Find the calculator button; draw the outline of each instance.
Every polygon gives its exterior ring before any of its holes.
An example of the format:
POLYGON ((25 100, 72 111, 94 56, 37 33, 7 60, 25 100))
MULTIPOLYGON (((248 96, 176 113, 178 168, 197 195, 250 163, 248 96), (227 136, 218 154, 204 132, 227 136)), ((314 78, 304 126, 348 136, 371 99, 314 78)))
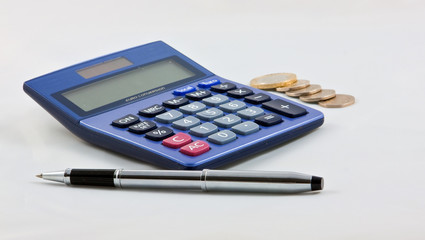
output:
POLYGON ((230 90, 232 90, 236 88, 236 85, 232 83, 220 83, 222 84, 212 86, 210 89, 211 90, 215 92, 224 93, 230 90))
POLYGON ((223 117, 218 118, 214 120, 214 124, 215 124, 221 127, 225 128, 229 128, 241 122, 241 118, 237 116, 232 114, 229 114, 223 117))
POLYGON ((203 99, 204 98, 211 96, 211 92, 207 90, 200 90, 190 93, 186 94, 186 97, 191 100, 198 101, 203 99))
POLYGON ((284 121, 282 119, 279 115, 275 114, 268 114, 255 118, 255 122, 263 126, 270 126, 278 124, 284 121))
POLYGON ((187 145, 182 147, 180 150, 180 152, 186 155, 193 156, 197 156, 209 151, 210 149, 210 147, 208 143, 204 141, 198 140, 196 141, 191 143, 187 145))
POLYGON ((221 104, 220 107, 223 111, 233 113, 243 109, 246 108, 246 104, 243 102, 236 100, 223 104, 221 104))
POLYGON ((221 109, 214 108, 210 108, 210 109, 205 110, 201 112, 197 113, 196 114, 197 117, 205 121, 211 121, 216 118, 223 116, 223 111, 219 110, 221 109))
POLYGON ((162 144, 165 146, 176 149, 184 146, 192 142, 192 141, 191 137, 187 134, 180 132, 181 133, 177 133, 177 134, 163 140, 162 144))
POLYGON ((163 102, 163 106, 174 109, 187 104, 189 103, 189 100, 187 98, 180 96, 163 102))
POLYGON ((173 135, 174 135, 174 133, 172 129, 165 127, 161 127, 146 133, 145 137, 151 140, 155 141, 159 141, 167 138, 173 135))
POLYGON ((209 106, 213 106, 215 107, 220 105, 221 104, 225 103, 229 101, 229 98, 226 96, 219 94, 203 99, 202 102, 209 106))
POLYGON ((301 116, 307 114, 307 112, 305 109, 285 101, 281 99, 276 99, 271 101, 263 103, 262 106, 264 108, 287 117, 293 118, 301 116))
POLYGON ((195 136, 202 137, 206 137, 216 132, 218 132, 218 128, 216 125, 206 122, 208 123, 205 123, 190 129, 189 133, 195 136))
POLYGON ((240 88, 232 90, 231 90, 227 92, 228 96, 235 98, 242 98, 253 94, 253 91, 249 89, 245 88, 240 88))
POLYGON ((124 128, 128 127, 140 121, 138 117, 132 114, 129 114, 121 118, 117 119, 112 122, 112 125, 117 127, 124 128))
POLYGON ((178 120, 172 123, 172 126, 175 128, 183 130, 187 130, 200 124, 200 120, 197 118, 192 116, 188 116, 188 117, 178 120))
POLYGON ((183 118, 183 114, 180 112, 176 110, 171 110, 169 111, 156 116, 155 119, 157 121, 163 123, 170 123, 182 118, 183 118))
POLYGON ((188 93, 196 91, 196 88, 192 86, 186 86, 182 88, 179 88, 173 91, 173 94, 177 96, 183 96, 188 93))
POLYGON ((231 131, 227 130, 223 130, 223 131, 218 132, 209 136, 207 140, 216 144, 223 145, 229 143, 233 141, 237 138, 235 133, 231 131))
POLYGON ((234 132, 241 135, 248 135, 256 132, 259 131, 259 125, 253 122, 249 121, 247 121, 234 126, 230 129, 234 132))
POLYGON ((258 93, 260 94, 256 94, 245 97, 245 102, 247 102, 253 104, 260 104, 264 102, 270 101, 271 100, 270 96, 267 95, 262 93, 258 93))
POLYGON ((203 81, 198 84, 198 87, 203 88, 208 88, 214 85, 216 85, 221 83, 220 80, 216 79, 212 79, 212 80, 203 81))
POLYGON ((166 111, 165 107, 158 104, 156 104, 154 105, 149 107, 141 110, 139 110, 139 115, 146 117, 153 117, 157 115, 166 111))
POLYGON ((251 107, 244 109, 237 112, 238 116, 242 117, 242 118, 250 120, 260 116, 264 114, 264 110, 260 108, 256 107, 251 107))
POLYGON ((154 122, 146 120, 147 121, 143 121, 129 127, 129 131, 138 134, 142 134, 157 128, 156 124, 154 122))
POLYGON ((198 112, 202 111, 206 109, 206 105, 202 103, 198 102, 194 102, 189 104, 188 104, 179 108, 180 110, 181 111, 186 114, 194 114, 198 112))

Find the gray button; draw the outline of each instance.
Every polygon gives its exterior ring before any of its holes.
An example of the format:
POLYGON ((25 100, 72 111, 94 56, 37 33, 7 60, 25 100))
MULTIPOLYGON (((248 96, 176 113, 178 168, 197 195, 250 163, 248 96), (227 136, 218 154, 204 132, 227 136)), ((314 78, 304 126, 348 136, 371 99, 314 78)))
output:
POLYGON ((239 116, 245 119, 249 119, 249 120, 253 119, 262 115, 264 115, 264 110, 260 108, 256 107, 251 107, 244 109, 237 112, 238 116, 239 116))
POLYGON ((199 119, 192 116, 188 116, 188 117, 178 120, 172 123, 172 126, 178 129, 185 130, 187 130, 200 124, 200 120, 199 119))
POLYGON ((236 138, 236 134, 231 131, 227 130, 223 130, 223 131, 218 132, 209 136, 208 139, 210 142, 221 145, 226 144, 235 140, 236 138))
POLYGON ((215 107, 220 105, 221 104, 225 103, 229 101, 229 98, 226 96, 219 94, 203 99, 202 102, 209 106, 213 106, 215 107))
POLYGON ((220 107, 223 111, 228 112, 229 112, 233 113, 243 109, 246 108, 246 104, 243 102, 236 100, 223 104, 221 104, 220 107))
POLYGON ((188 114, 194 114, 198 112, 202 111, 206 109, 206 105, 202 103, 198 102, 194 102, 187 105, 183 106, 179 108, 183 113, 188 114))
POLYGON ((221 127, 228 128, 229 128, 241 122, 241 118, 233 114, 228 114, 228 115, 215 119, 214 122, 217 125, 221 127))
POLYGON ((248 135, 256 132, 259 131, 259 125, 253 122, 247 121, 234 126, 230 129, 234 132, 241 135, 248 135))
POLYGON ((163 123, 170 123, 179 119, 183 118, 183 114, 180 112, 176 110, 171 110, 169 111, 164 113, 156 116, 155 119, 157 121, 163 123))
POLYGON ((216 118, 223 116, 223 111, 220 110, 216 108, 212 108, 205 110, 196 114, 196 116, 203 120, 207 121, 211 121, 216 118))
POLYGON ((189 133, 193 135, 201 137, 205 137, 210 135, 218 131, 218 127, 215 125, 211 123, 205 123, 190 129, 189 133))

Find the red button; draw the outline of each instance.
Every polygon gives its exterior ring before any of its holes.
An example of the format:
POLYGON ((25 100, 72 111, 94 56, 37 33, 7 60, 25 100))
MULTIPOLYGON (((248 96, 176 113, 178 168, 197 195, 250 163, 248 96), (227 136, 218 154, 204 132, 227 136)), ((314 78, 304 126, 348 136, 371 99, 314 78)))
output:
POLYGON ((198 140, 185 146, 180 149, 180 152, 187 155, 192 156, 197 156, 202 154, 210 150, 209 144, 205 142, 200 140, 198 140))
POLYGON ((164 140, 163 140, 162 144, 165 146, 172 148, 179 148, 185 145, 186 145, 192 141, 191 137, 187 134, 181 132, 174 135, 164 140))

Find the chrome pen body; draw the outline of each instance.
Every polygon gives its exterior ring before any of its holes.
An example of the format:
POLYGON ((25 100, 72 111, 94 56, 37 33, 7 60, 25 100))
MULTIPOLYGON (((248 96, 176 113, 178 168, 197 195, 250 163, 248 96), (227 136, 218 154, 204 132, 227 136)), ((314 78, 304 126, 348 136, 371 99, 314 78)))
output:
POLYGON ((36 176, 49 180, 65 183, 69 185, 83 185, 108 186, 122 188, 150 188, 198 190, 209 192, 223 191, 232 192, 258 192, 281 193, 295 193, 322 190, 324 185, 323 178, 300 173, 279 171, 245 171, 213 170, 205 169, 201 171, 173 170, 134 170, 112 169, 67 169, 64 171, 45 173, 36 176))

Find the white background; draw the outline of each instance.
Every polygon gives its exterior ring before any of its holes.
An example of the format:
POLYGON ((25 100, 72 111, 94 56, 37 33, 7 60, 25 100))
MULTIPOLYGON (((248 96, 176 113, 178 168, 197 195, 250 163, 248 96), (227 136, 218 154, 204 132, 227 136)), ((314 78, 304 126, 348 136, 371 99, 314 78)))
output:
POLYGON ((147 1, 1 1, 0 14, 0 151, 1 155, 0 202, 0 239, 184 239, 425 239, 424 139, 425 45, 425 1, 417 1, 147 1), (318 175, 325 177, 325 190, 317 194, 288 195, 242 194, 126 190, 70 187, 45 182, 33 176, 41 171, 61 170, 68 167, 101 168, 156 169, 150 165, 92 146, 75 137, 23 92, 22 85, 26 80, 96 57, 156 40, 163 40, 219 76, 247 84, 252 77, 275 72, 295 72, 301 79, 356 96, 356 105, 340 109, 328 109, 311 104, 325 114, 325 123, 321 128, 301 138, 224 168, 235 170, 288 170, 318 175))

